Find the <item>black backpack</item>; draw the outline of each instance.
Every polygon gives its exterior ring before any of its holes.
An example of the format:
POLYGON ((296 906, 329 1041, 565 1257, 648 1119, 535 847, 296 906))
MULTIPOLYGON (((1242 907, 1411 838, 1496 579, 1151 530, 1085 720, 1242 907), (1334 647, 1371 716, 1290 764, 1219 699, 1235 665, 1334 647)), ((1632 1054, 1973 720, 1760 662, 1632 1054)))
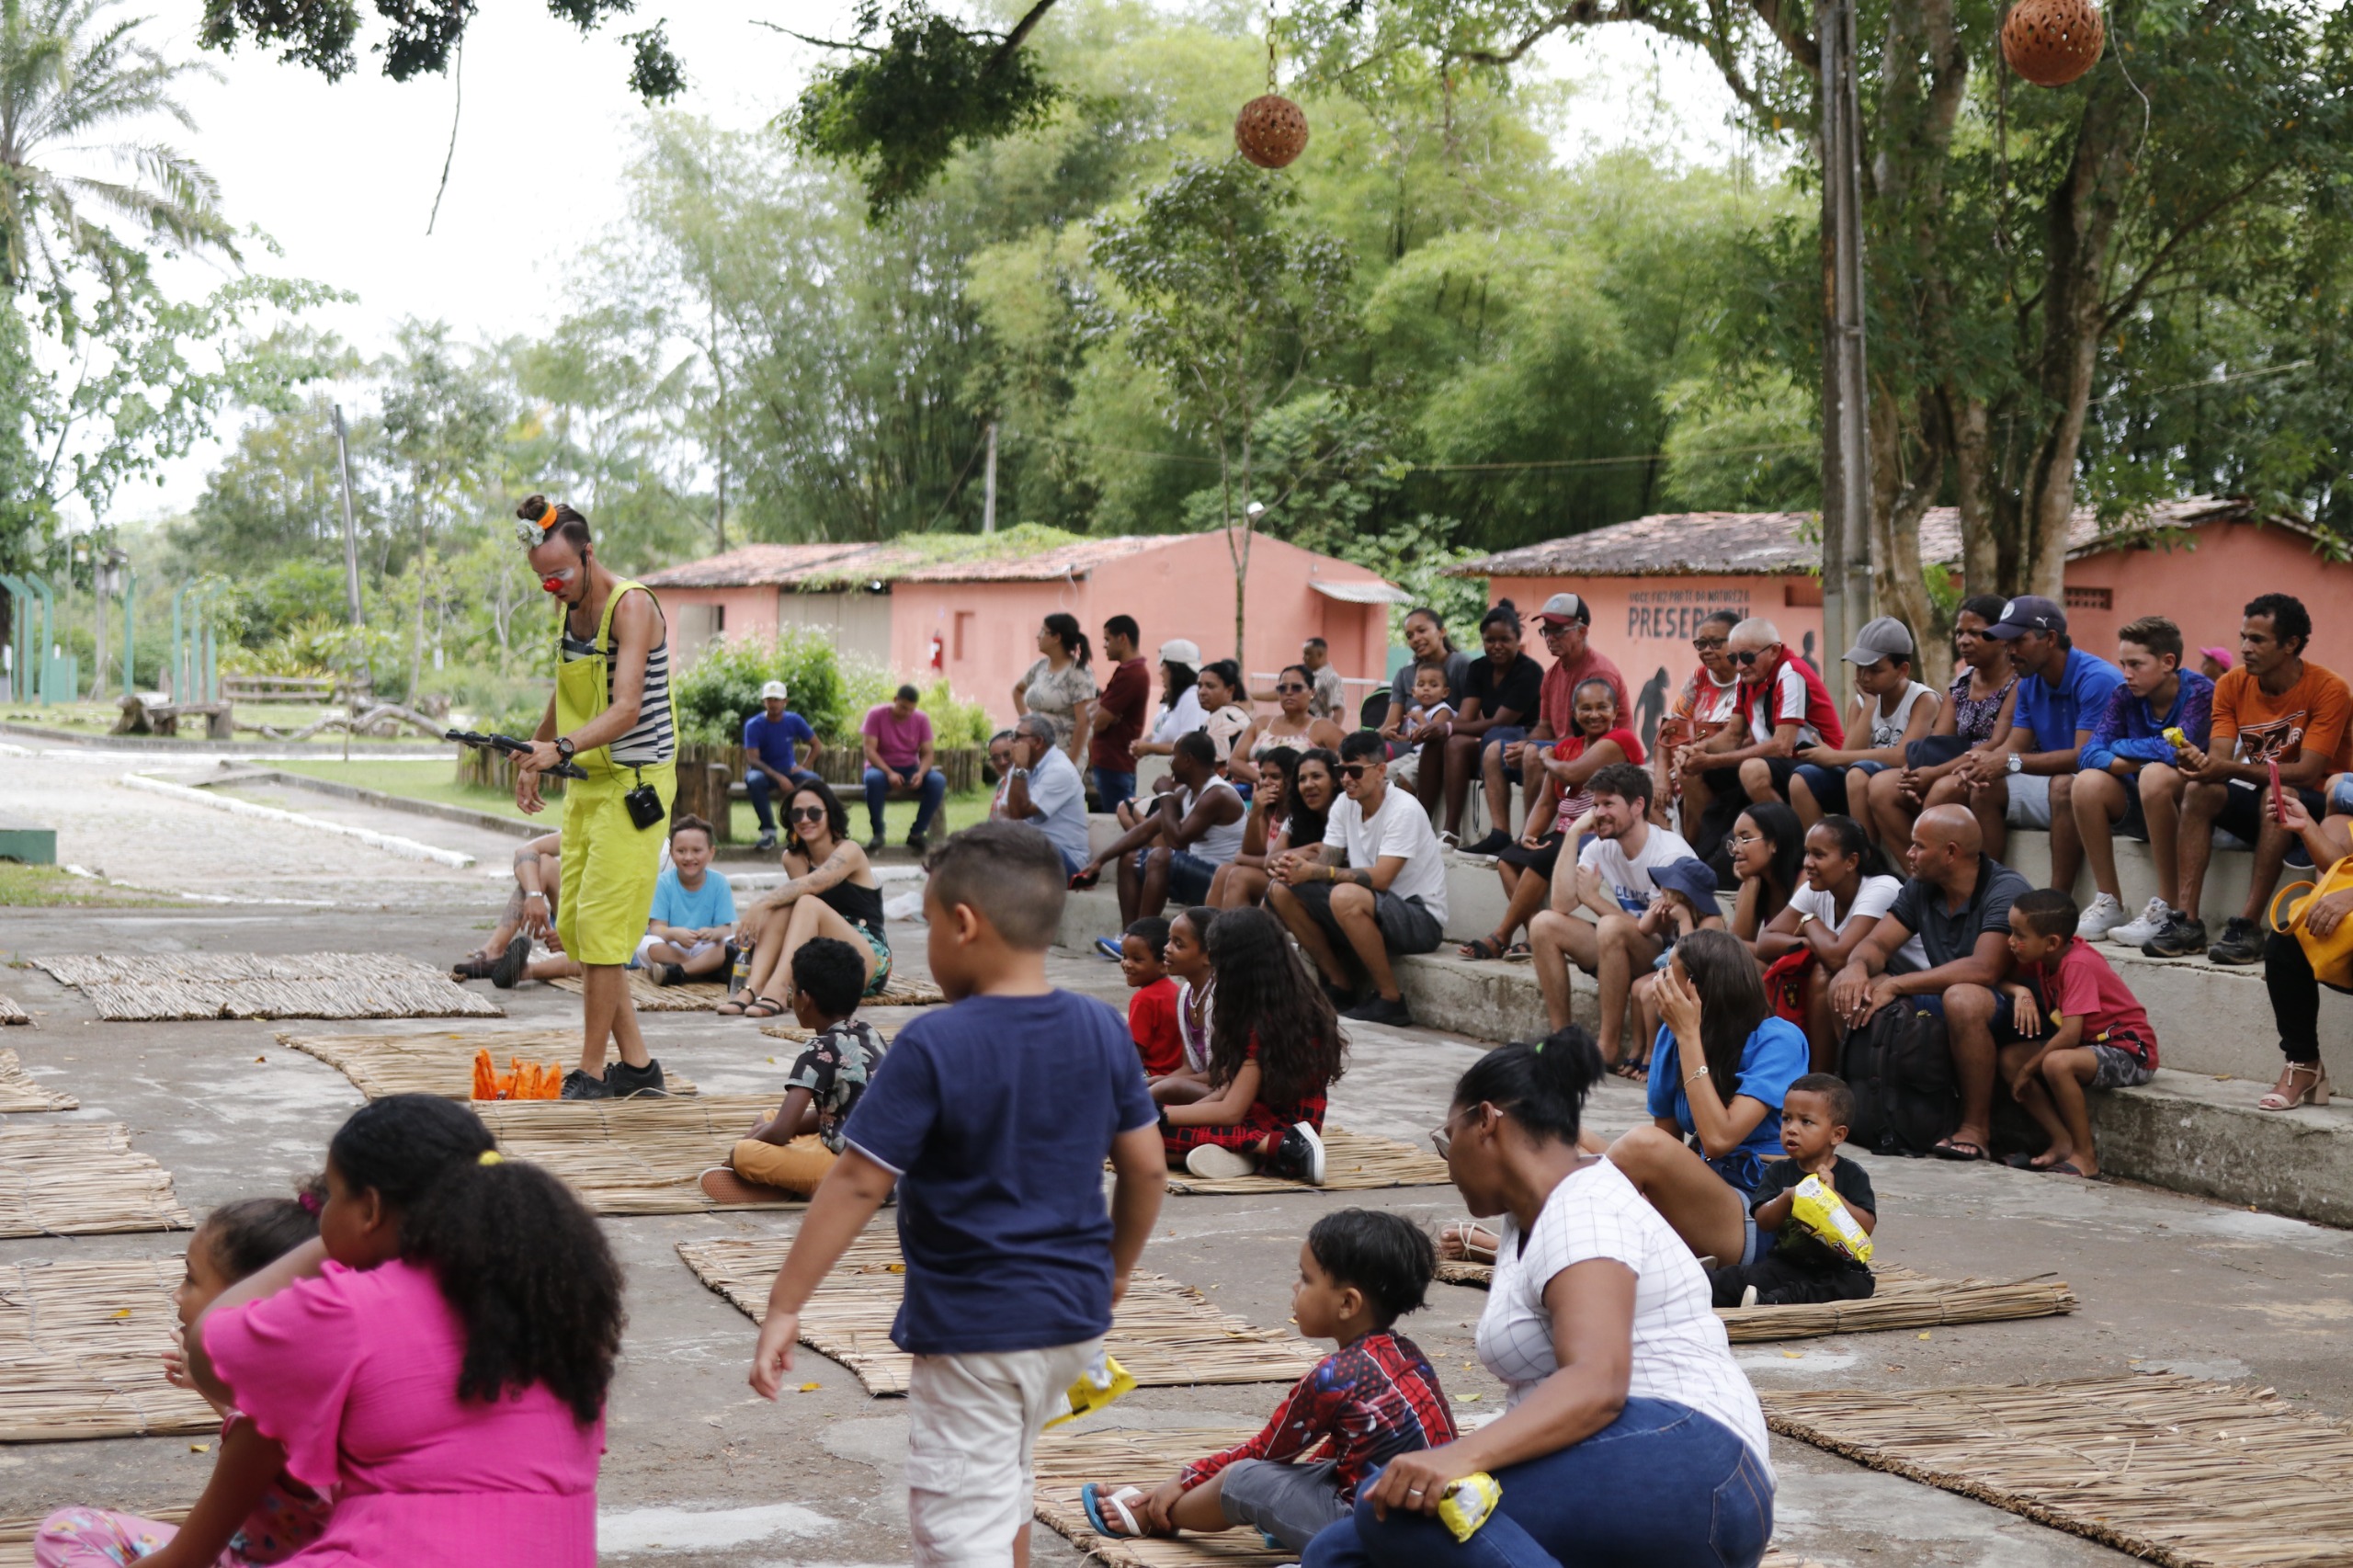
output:
POLYGON ((1876 1014, 1865 1027, 1848 1033, 1843 1050, 1842 1073, 1856 1100, 1849 1142, 1882 1154, 1925 1155, 1959 1128, 1961 1108, 1942 1013, 1901 996, 1876 1014))

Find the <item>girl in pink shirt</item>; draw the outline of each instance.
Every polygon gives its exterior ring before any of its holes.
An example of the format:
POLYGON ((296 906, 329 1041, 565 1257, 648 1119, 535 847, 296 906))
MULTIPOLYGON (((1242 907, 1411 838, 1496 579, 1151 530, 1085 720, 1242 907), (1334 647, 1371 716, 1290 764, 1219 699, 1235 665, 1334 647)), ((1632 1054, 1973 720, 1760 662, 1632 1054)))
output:
POLYGON ((439 1561, 480 1568, 593 1568, 604 1403, 617 1356, 622 1319, 620 1274, 596 1221, 565 1186, 535 1165, 502 1160, 483 1122, 459 1103, 421 1094, 375 1100, 354 1114, 330 1143, 319 1236, 222 1295, 188 1332, 188 1374, 199 1392, 237 1407, 263 1435, 284 1446, 288 1475, 336 1499, 324 1536, 287 1561, 308 1568, 410 1568, 439 1561))

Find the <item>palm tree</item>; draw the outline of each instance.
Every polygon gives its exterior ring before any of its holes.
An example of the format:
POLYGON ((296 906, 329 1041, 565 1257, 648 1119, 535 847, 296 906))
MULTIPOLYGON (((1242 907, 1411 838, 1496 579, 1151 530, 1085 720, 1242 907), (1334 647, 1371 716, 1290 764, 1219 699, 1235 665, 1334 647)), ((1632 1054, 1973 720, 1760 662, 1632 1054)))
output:
POLYGON ((135 35, 148 17, 108 18, 117 0, 0 0, 0 289, 12 295, 31 288, 49 297, 71 324, 71 278, 77 266, 94 269, 110 288, 134 265, 142 244, 236 255, 230 228, 218 209, 218 184, 193 160, 158 141, 96 141, 116 129, 162 114, 194 131, 196 122, 173 93, 178 79, 193 73, 216 74, 208 64, 170 62, 135 35), (125 220, 144 233, 126 238, 106 225, 105 217, 125 220), (110 164, 123 177, 97 177, 88 167, 110 164))

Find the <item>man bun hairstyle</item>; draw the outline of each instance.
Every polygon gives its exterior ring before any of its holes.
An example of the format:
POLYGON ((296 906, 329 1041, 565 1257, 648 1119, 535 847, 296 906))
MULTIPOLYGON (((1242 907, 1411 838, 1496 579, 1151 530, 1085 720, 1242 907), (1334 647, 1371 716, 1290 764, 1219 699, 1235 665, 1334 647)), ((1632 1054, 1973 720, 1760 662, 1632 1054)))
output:
POLYGON ((1573 1023, 1538 1041, 1507 1043, 1481 1057, 1459 1078, 1450 1101, 1455 1109, 1490 1104, 1510 1116, 1534 1137, 1573 1144, 1577 1141, 1585 1102, 1604 1071, 1599 1051, 1589 1033, 1573 1023))
POLYGON ((2024 919, 2029 930, 2045 938, 2063 937, 2075 932, 2080 911, 2071 893, 2063 890, 2046 888, 2034 890, 2018 896, 2012 906, 2024 919))
POLYGON ((808 939, 794 952, 790 980, 821 1011, 836 1019, 847 1017, 856 1010, 869 983, 863 953, 847 942, 822 937, 808 939))
POLYGON ((983 917, 1010 947, 1021 951, 1044 951, 1058 935, 1069 879, 1059 852, 1040 828, 1029 824, 997 820, 979 823, 949 836, 927 859, 928 893, 944 910, 966 905, 983 917))
POLYGON ((561 537, 584 551, 594 544, 588 519, 569 504, 551 501, 545 495, 534 494, 517 506, 517 515, 521 520, 539 526, 550 537, 561 537))
POLYGON ((2148 615, 2128 622, 2118 633, 2120 641, 2132 642, 2157 655, 2171 654, 2178 665, 2184 657, 2185 644, 2178 624, 2163 615, 2148 615))
POLYGON ((214 1209, 202 1222, 199 1231, 216 1267, 233 1283, 251 1276, 318 1235, 318 1209, 323 1197, 322 1184, 314 1178, 296 1197, 244 1199, 214 1209))
POLYGON ((1401 1316, 1422 1308, 1438 1263, 1435 1245, 1423 1228, 1394 1212, 1353 1208, 1336 1210, 1318 1219, 1307 1235, 1307 1247, 1320 1267, 1341 1287, 1353 1287, 1364 1294, 1381 1329, 1386 1329, 1401 1316))
POLYGON ((1631 763, 1621 762, 1606 765, 1596 770, 1588 778, 1586 788, 1591 794, 1610 794, 1630 801, 1640 801, 1647 804, 1653 798, 1652 778, 1647 770, 1631 763))
POLYGON ((328 1160, 348 1188, 375 1190, 400 1216, 400 1257, 429 1270, 467 1334, 456 1392, 460 1400, 489 1403, 542 1384, 585 1426, 602 1414, 625 1325, 621 1273, 597 1221, 565 1184, 536 1165, 495 1157, 494 1141, 481 1119, 457 1101, 425 1094, 403 1094, 373 1101, 353 1113, 329 1145, 328 1160))
POLYGON ((1820 1096, 1825 1102, 1825 1108, 1834 1127, 1851 1128, 1855 1112, 1855 1099, 1852 1090, 1844 1080, 1834 1074, 1824 1073, 1809 1073, 1791 1082, 1787 1093, 1805 1092, 1820 1096))

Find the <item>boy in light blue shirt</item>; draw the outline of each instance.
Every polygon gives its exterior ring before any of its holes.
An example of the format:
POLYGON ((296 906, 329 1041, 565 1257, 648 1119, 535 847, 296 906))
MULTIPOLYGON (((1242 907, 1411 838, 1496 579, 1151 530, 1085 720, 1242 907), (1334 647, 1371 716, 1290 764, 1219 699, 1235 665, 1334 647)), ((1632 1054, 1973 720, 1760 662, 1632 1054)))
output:
POLYGON ((732 960, 732 940, 737 917, 731 884, 723 874, 711 870, 712 830, 705 820, 690 813, 675 819, 671 828, 671 865, 660 873, 650 913, 647 933, 638 948, 637 963, 651 972, 657 984, 671 985, 723 972, 732 960))

